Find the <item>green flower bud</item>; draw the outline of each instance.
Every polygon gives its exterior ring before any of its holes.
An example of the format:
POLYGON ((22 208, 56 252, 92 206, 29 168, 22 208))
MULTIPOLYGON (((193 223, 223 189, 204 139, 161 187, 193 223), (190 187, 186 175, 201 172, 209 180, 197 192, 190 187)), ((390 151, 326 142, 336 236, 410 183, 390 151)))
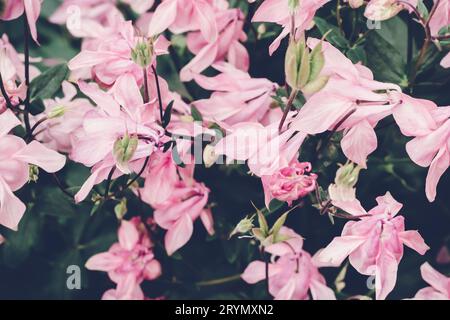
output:
POLYGON ((128 132, 126 135, 119 139, 114 143, 113 150, 113 154, 116 161, 117 166, 123 173, 127 174, 132 173, 128 167, 128 163, 133 157, 138 145, 138 140, 137 136, 133 136, 129 137, 128 132))
POLYGON ((146 41, 139 41, 134 49, 132 49, 131 53, 131 57, 134 62, 143 68, 144 68, 150 65, 152 61, 152 59, 154 52, 154 47, 153 38, 150 38, 146 41))
POLYGON ((39 168, 35 165, 30 164, 29 167, 29 182, 37 182, 39 174, 39 168))
POLYGON ((289 10, 291 14, 295 12, 299 6, 300 2, 300 0, 288 0, 288 4, 289 10))
POLYGON ((65 107, 61 105, 62 106, 57 106, 52 109, 49 113, 48 115, 48 119, 52 119, 61 117, 65 114, 66 110, 66 108, 65 107))
POLYGON ((127 212, 127 200, 128 199, 124 198, 120 201, 120 203, 116 205, 114 209, 117 219, 120 220, 124 217, 127 212))
POLYGON ((336 173, 335 182, 337 185, 344 186, 352 188, 355 186, 358 180, 360 171, 363 168, 351 162, 349 162, 339 168, 336 173))
POLYGON ((308 48, 304 39, 298 40, 300 41, 291 40, 286 53, 285 62, 285 69, 286 81, 291 88, 295 90, 301 90, 304 94, 309 94, 317 92, 325 86, 328 80, 328 77, 320 75, 325 63, 324 56, 322 50, 322 42, 319 43, 312 51, 308 48))
POLYGON ((244 234, 248 232, 253 229, 254 225, 253 224, 254 216, 250 217, 246 217, 240 221, 231 233, 229 237, 230 238, 235 235, 238 234, 244 234))

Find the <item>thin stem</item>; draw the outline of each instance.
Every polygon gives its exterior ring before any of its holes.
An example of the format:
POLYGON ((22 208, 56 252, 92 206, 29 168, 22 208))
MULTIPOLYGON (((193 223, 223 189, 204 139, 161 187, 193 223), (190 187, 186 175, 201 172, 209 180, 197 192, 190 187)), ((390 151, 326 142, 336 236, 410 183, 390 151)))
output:
POLYGON ((5 100, 6 104, 6 105, 9 109, 13 109, 14 107, 14 106, 11 101, 4 85, 3 80, 1 73, 0 74, 0 86, 1 92, 5 100))
POLYGON ((341 32, 343 31, 342 24, 342 20, 340 11, 341 7, 341 5, 340 0, 337 0, 336 9, 336 14, 337 24, 341 32))
POLYGON ((133 183, 137 181, 137 179, 141 177, 146 168, 150 158, 150 156, 147 156, 145 159, 144 163, 141 169, 133 179, 129 182, 127 184, 125 187, 122 191, 128 189, 133 183))
POLYGON ((44 117, 42 118, 36 122, 30 130, 29 134, 27 138, 27 140, 31 140, 35 137, 33 135, 34 132, 38 127, 40 125, 49 119, 47 118, 49 117, 44 117))
POLYGON ((160 85, 156 69, 153 65, 151 67, 155 77, 155 79, 157 90, 158 100, 159 104, 160 118, 161 124, 163 121, 163 112, 162 99, 161 94, 160 85))
POLYGON ((57 173, 53 173, 51 174, 56 184, 62 192, 73 200, 74 196, 65 189, 60 180, 56 174, 57 173))
POLYGON ((148 80, 147 68, 143 68, 143 72, 144 86, 144 102, 145 104, 149 103, 150 99, 149 95, 148 80))
POLYGON ((24 58, 25 78, 25 83, 27 87, 26 94, 26 98, 24 102, 24 121, 27 134, 28 136, 31 130, 29 117, 30 97, 30 78, 29 69, 30 65, 29 56, 29 44, 30 32, 27 19, 25 11, 23 15, 24 29, 24 52, 25 60, 24 58))
POLYGON ((107 178, 105 190, 104 195, 104 199, 108 199, 109 195, 109 193, 112 177, 116 169, 115 165, 110 171, 107 178))
POLYGON ((298 90, 294 89, 291 93, 290 95, 287 103, 284 110, 283 115, 278 128, 279 132, 281 132, 285 121, 295 99, 298 93, 298 90))
POLYGON ((235 275, 229 276, 221 278, 210 280, 197 282, 195 285, 198 286, 210 286, 219 285, 235 281, 239 280, 241 278, 241 274, 237 274, 235 275))
POLYGON ((261 249, 261 255, 263 260, 265 264, 265 276, 266 290, 269 295, 270 295, 269 286, 269 262, 267 256, 266 258, 266 253, 264 245, 261 249))

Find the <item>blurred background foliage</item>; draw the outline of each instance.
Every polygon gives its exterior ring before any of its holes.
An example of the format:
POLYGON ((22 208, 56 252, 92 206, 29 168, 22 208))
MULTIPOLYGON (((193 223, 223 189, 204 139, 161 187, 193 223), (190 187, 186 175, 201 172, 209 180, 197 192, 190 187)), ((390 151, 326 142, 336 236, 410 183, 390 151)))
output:
MULTIPOLYGON (((19 192, 19 197, 29 206, 17 233, 4 229, 0 230, 8 239, 0 248, 0 298, 51 299, 99 299, 104 291, 114 286, 105 273, 87 271, 83 267, 87 259, 94 254, 108 249, 117 239, 116 233, 118 224, 114 211, 115 202, 108 202, 97 208, 89 200, 77 206, 61 192, 49 175, 40 172, 38 184, 31 183, 19 192), (79 265, 82 270, 82 290, 68 290, 66 286, 66 270, 69 265, 79 265)), ((213 210, 216 234, 210 237, 197 221, 194 235, 187 245, 171 257, 166 256, 163 246, 164 231, 155 229, 156 255, 163 266, 163 275, 157 280, 144 283, 143 288, 149 297, 212 299, 267 299, 264 284, 247 285, 237 277, 252 260, 259 259, 257 245, 247 239, 227 238, 237 221, 254 211, 250 201, 263 208, 263 192, 259 179, 248 175, 246 166, 214 166, 208 169, 197 165, 196 177, 211 189, 210 202, 215 204, 213 210)), ((407 140, 389 118, 378 125, 378 150, 369 157, 368 170, 362 171, 356 194, 368 210, 375 205, 375 198, 389 190, 397 200, 404 204, 401 214, 405 216, 407 229, 418 229, 432 249, 423 257, 407 249, 401 263, 396 288, 388 298, 412 297, 417 290, 425 285, 419 274, 419 267, 425 260, 435 265, 436 254, 443 245, 450 245, 450 173, 445 174, 439 183, 437 200, 431 204, 425 198, 424 183, 427 170, 412 163, 404 150, 407 140)), ((438 66, 443 54, 432 46, 413 86, 408 83, 417 54, 423 42, 424 34, 420 26, 405 12, 387 22, 381 22, 379 29, 369 30, 362 9, 356 10, 343 6, 339 12, 343 23, 338 23, 336 17, 336 1, 332 1, 321 9, 314 28, 308 32, 310 36, 319 37, 330 29, 334 31, 326 38, 355 62, 360 61, 372 70, 377 80, 398 83, 407 92, 416 97, 431 99, 440 105, 450 105, 450 72, 438 66)), ((38 27, 41 46, 33 45, 31 56, 45 58, 39 66, 43 72, 48 65, 67 61, 79 51, 81 41, 74 38, 62 27, 51 24, 46 20, 59 4, 59 0, 45 0, 38 27)), ((258 23, 245 26, 250 38, 246 44, 251 56, 251 76, 265 77, 284 85, 284 55, 287 42, 270 58, 267 48, 279 31, 278 27, 265 24, 265 33, 261 35, 258 23)), ((306 205, 290 214, 286 223, 305 238, 305 249, 313 254, 341 232, 344 221, 337 219, 334 224, 310 205, 310 199, 305 199, 306 205)), ((316 155, 315 148, 322 135, 307 138, 300 160, 313 162, 314 170, 319 176, 319 183, 325 190, 333 180, 338 164, 346 161, 339 147, 340 134, 336 134, 322 153, 316 155)), ((182 84, 178 79, 176 63, 185 64, 192 56, 185 47, 182 37, 174 36, 172 41, 177 60, 175 64, 169 55, 158 58, 158 71, 169 83, 171 88, 186 97, 201 98, 208 95, 193 83, 182 84)), ((71 162, 59 175, 64 184, 76 190, 88 176, 90 170, 71 162)), ((345 280, 345 295, 367 294, 366 279, 349 266, 345 280)), ((21 21, 6 22, 0 23, 0 33, 7 33, 11 41, 20 52, 23 46, 23 34, 21 21)), ((136 215, 152 217, 152 210, 129 192, 127 218, 136 215)), ((238 6, 246 13, 253 14, 255 7, 242 0, 230 0, 231 5, 238 6)), ((324 268, 323 272, 332 288, 340 268, 324 268)), ((268 218, 272 222, 288 207, 278 205, 268 218)), ((450 266, 438 266, 439 271, 450 272, 450 266)), ((125 11, 128 18, 134 18, 130 12, 125 11)), ((102 192, 105 186, 99 186, 98 191, 102 192)))

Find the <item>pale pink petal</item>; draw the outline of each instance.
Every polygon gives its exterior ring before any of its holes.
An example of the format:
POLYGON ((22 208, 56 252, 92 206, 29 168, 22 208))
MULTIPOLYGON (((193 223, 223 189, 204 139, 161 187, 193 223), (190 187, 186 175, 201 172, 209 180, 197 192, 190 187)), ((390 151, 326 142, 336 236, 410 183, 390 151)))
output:
POLYGON ((238 41, 234 41, 229 48, 228 53, 228 62, 233 65, 237 68, 241 70, 248 71, 250 62, 250 58, 248 53, 244 45, 243 45, 238 41))
POLYGON ((358 164, 363 168, 367 168, 366 162, 369 154, 376 150, 377 146, 377 137, 373 128, 367 121, 363 120, 354 126, 346 133, 341 141, 342 150, 348 159, 358 164))
POLYGON ((394 289, 397 277, 398 263, 396 259, 391 253, 386 250, 382 250, 377 258, 376 265, 375 277, 376 299, 379 300, 384 300, 390 292, 394 289))
POLYGON ((449 168, 450 164, 450 154, 446 147, 442 147, 432 162, 429 169, 426 180, 426 195, 429 201, 432 202, 435 200, 437 191, 437 186, 440 179, 444 172, 449 168))
POLYGON ((279 290, 274 298, 276 300, 291 300, 293 297, 296 287, 296 281, 295 277, 291 277, 284 286, 279 290))
POLYGON ((23 0, 24 2, 24 6, 30 30, 31 35, 34 41, 37 42, 37 34, 36 23, 38 19, 40 13, 41 7, 41 1, 39 0, 23 0))
POLYGON ((135 247, 139 240, 139 233, 136 227, 132 222, 124 220, 122 220, 121 225, 118 231, 118 236, 121 247, 125 249, 130 251, 135 247))
POLYGON ((330 288, 328 287, 324 284, 317 280, 311 280, 310 285, 310 289, 312 298, 315 300, 336 300, 336 297, 334 291, 330 288))
POLYGON ((10 109, 7 109, 7 110, 0 114, 0 137, 5 135, 9 133, 12 129, 21 124, 19 120, 10 109))
POLYGON ((22 217, 25 212, 26 208, 25 204, 18 198, 13 194, 9 187, 4 180, 0 176, 0 224, 1 224, 13 230, 17 230, 18 225, 22 217))
POLYGON ((171 255, 186 244, 192 236, 193 230, 193 223, 191 217, 187 214, 183 214, 181 218, 168 230, 165 236, 165 247, 168 255, 171 255))
POLYGON ((119 256, 113 254, 109 252, 104 252, 95 255, 89 258, 85 265, 85 267, 89 270, 99 271, 103 271, 108 272, 114 270, 120 266, 123 263, 123 259, 119 256))
POLYGON ((418 232, 413 230, 408 230, 410 231, 404 231, 399 233, 398 235, 401 241, 407 246, 412 249, 416 251, 420 254, 423 255, 430 249, 428 245, 427 245, 422 237, 418 232))
POLYGON ((14 159, 27 163, 33 164, 41 168, 50 173, 56 172, 60 170, 64 167, 66 161, 66 157, 62 155, 57 152, 46 147, 42 144, 36 141, 33 141, 25 147, 14 155, 14 159))
POLYGON ((335 237, 329 245, 325 248, 315 257, 315 261, 316 261, 322 266, 337 266, 341 265, 348 255, 349 255, 366 241, 366 238, 357 236, 345 236, 343 237, 335 237))
POLYGON ((180 72, 180 77, 181 81, 189 81, 193 79, 195 75, 200 73, 208 67, 214 63, 217 56, 218 46, 218 42, 212 42, 203 48, 188 64, 184 66, 180 72))
POLYGON ((215 18, 215 14, 211 5, 203 0, 192 1, 194 13, 193 19, 195 19, 199 26, 201 32, 203 36, 208 42, 215 42, 218 36, 218 32, 216 23, 215 18))
POLYGON ((450 298, 450 278, 447 277, 437 271, 433 268, 432 268, 430 264, 426 262, 420 267, 422 278, 430 285, 435 289, 442 293, 448 295, 450 298))
POLYGON ((156 9, 152 17, 149 27, 149 36, 153 36, 161 33, 164 31, 175 21, 177 13, 177 0, 166 0, 161 3, 156 9))
POLYGON ((200 218, 205 228, 210 235, 214 235, 215 231, 214 230, 214 223, 212 214, 211 209, 207 208, 209 209, 204 209, 200 215, 200 218))

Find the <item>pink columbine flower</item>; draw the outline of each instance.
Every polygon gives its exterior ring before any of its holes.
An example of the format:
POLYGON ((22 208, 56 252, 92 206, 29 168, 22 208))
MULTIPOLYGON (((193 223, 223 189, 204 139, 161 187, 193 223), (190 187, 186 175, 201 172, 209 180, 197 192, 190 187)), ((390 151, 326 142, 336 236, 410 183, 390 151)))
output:
POLYGON ((133 56, 133 51, 145 50, 142 54, 148 55, 147 66, 156 63, 156 56, 166 54, 169 43, 162 35, 154 39, 137 34, 133 26, 131 21, 125 21, 120 23, 120 28, 115 34, 103 38, 95 39, 97 47, 84 49, 67 64, 69 68, 76 71, 81 69, 90 68, 93 78, 98 82, 104 86, 110 87, 114 84, 116 80, 125 74, 131 74, 140 86, 143 84, 143 66, 137 63, 133 56))
POLYGON ((109 93, 103 91, 94 84, 78 83, 80 90, 95 102, 98 107, 86 114, 80 132, 74 136, 70 158, 75 161, 83 164, 88 167, 92 167, 91 174, 75 197, 76 202, 82 201, 87 197, 93 186, 105 180, 113 168, 117 168, 112 176, 113 180, 121 175, 140 171, 145 162, 145 158, 151 155, 159 145, 159 141, 164 131, 154 121, 146 123, 142 116, 148 106, 144 104, 139 89, 133 77, 129 74, 120 77, 109 93), (116 150, 121 143, 125 144, 122 150, 116 150), (121 151, 127 153, 121 155, 121 151))
POLYGON ((36 23, 38 19, 40 12, 41 8, 42 0, 5 0, 2 4, 3 10, 0 17, 1 20, 13 20, 19 17, 24 14, 26 14, 27 19, 31 35, 34 41, 37 42, 37 32, 36 23))
POLYGON ((137 299, 142 300, 144 295, 139 285, 145 280, 153 280, 157 278, 161 275, 161 265, 155 258, 153 251, 153 244, 140 218, 134 218, 130 221, 122 220, 118 233, 118 238, 119 242, 112 245, 108 251, 94 255, 86 262, 86 268, 90 270, 101 271, 107 272, 111 280, 117 284, 117 288, 105 292, 103 299, 137 299))
POLYGON ((249 74, 236 68, 228 63, 213 64, 213 68, 222 73, 210 78, 199 74, 194 76, 194 78, 198 85, 207 90, 214 91, 209 99, 203 99, 195 101, 194 104, 204 117, 213 121, 219 120, 231 125, 243 122, 265 122, 273 116, 280 119, 282 112, 280 108, 275 109, 271 108, 272 98, 278 85, 264 78, 251 78, 249 74))
POLYGON ((247 36, 243 30, 244 20, 244 16, 240 9, 228 9, 230 10, 218 11, 215 16, 219 35, 214 41, 208 41, 201 32, 192 32, 187 35, 187 43, 188 49, 196 56, 180 71, 180 79, 183 81, 189 81, 193 79, 195 75, 200 73, 212 64, 226 60, 240 70, 247 71, 249 67, 249 56, 247 50, 239 41, 246 42, 247 36))
POLYGON ((350 263, 359 273, 370 276, 375 276, 376 299, 385 299, 393 289, 396 282, 398 265, 402 258, 405 245, 423 255, 429 248, 417 231, 405 231, 404 217, 395 215, 402 209, 402 204, 397 202, 388 191, 385 195, 376 198, 378 205, 368 212, 358 203, 353 202, 347 203, 334 203, 340 208, 356 216, 360 216, 360 221, 350 221, 345 224, 341 237, 335 237, 330 244, 317 255, 316 262, 324 266, 339 266, 348 255, 350 263))
POLYGON ((431 267, 430 263, 425 263, 420 267, 422 277, 430 286, 419 290, 413 299, 416 300, 450 300, 450 278, 440 273, 431 267))
POLYGON ((23 187, 29 180, 29 164, 35 165, 50 173, 56 172, 63 168, 66 160, 64 156, 54 151, 49 149, 37 141, 26 144, 24 140, 14 135, 8 134, 11 130, 21 124, 18 118, 9 109, 0 115, 0 224, 16 231, 19 223, 26 210, 25 204, 12 193, 23 187))
POLYGON ((165 237, 165 247, 169 256, 186 244, 193 234, 193 223, 199 216, 209 234, 213 235, 214 231, 212 215, 210 209, 205 208, 210 190, 202 183, 196 182, 192 179, 191 181, 178 181, 169 197, 163 204, 157 205, 154 214, 154 219, 159 226, 167 230, 165 237))
POLYGON ((430 202, 434 201, 436 196, 436 188, 441 177, 450 165, 450 107, 439 107, 432 101, 420 99, 414 99, 403 94, 398 96, 396 93, 396 99, 402 100, 400 104, 394 108, 393 116, 399 126, 402 133, 406 136, 416 137, 406 144, 406 150, 413 162, 423 167, 429 167, 429 171, 426 180, 426 196, 430 202))
POLYGON ((401 10, 405 9, 412 13, 412 8, 417 7, 417 0, 405 0, 404 2, 411 4, 409 5, 400 3, 396 0, 370 0, 365 10, 364 14, 366 18, 376 21, 380 21, 389 19, 393 17, 398 14, 401 10))
MULTIPOLYGON (((281 33, 269 47, 269 53, 272 55, 278 48, 282 39, 286 37, 290 32, 292 28, 292 18, 291 9, 287 0, 265 0, 259 7, 252 19, 253 22, 272 22, 280 25, 284 28, 281 33)), ((309 29, 313 26, 313 19, 317 10, 326 4, 330 0, 301 0, 294 12, 295 29, 297 34, 300 34, 309 29)), ((254 0, 250 0, 250 2, 254 2, 254 0)))
POLYGON ((274 174, 270 176, 262 176, 261 178, 264 189, 265 197, 265 203, 267 208, 272 199, 277 199, 281 201, 286 201, 290 206, 294 200, 304 197, 311 192, 315 190, 316 186, 317 174, 310 173, 312 168, 310 162, 300 162, 296 159, 287 167, 282 168, 274 174))
MULTIPOLYGON (((293 120, 290 128, 310 134, 317 134, 329 130, 344 131, 344 136, 341 142, 342 149, 347 158, 365 168, 368 155, 377 148, 377 139, 374 128, 380 120, 392 114, 392 109, 398 102, 392 101, 389 92, 394 91, 401 91, 397 85, 375 81, 372 72, 367 68, 359 64, 354 64, 337 49, 327 42, 323 42, 323 51, 325 59, 325 64, 322 70, 323 75, 329 77, 329 81, 323 89, 307 98, 307 101, 293 120)), ((319 40, 310 38, 307 44, 313 48, 318 44, 319 40)))
MULTIPOLYGON (((266 252, 272 254, 272 261, 269 265, 269 293, 277 300, 307 300, 310 296, 316 300, 336 300, 333 290, 326 286, 325 278, 319 273, 318 268, 310 254, 302 249, 303 245, 303 239, 292 230, 286 227, 282 227, 280 234, 290 237, 287 241, 271 245, 265 248, 266 252)), ((250 284, 258 283, 266 278, 265 265, 264 261, 253 261, 247 267, 241 276, 244 281, 250 284)))
MULTIPOLYGON (((436 10, 429 23, 431 33, 433 36, 437 36, 442 28, 450 25, 450 2, 446 0, 440 1, 436 10)), ((450 68, 450 53, 445 56, 441 62, 441 66, 444 68, 450 68)), ((433 2, 436 3, 436 0, 433 2)))
POLYGON ((93 107, 87 98, 75 98, 77 91, 74 85, 66 81, 62 82, 62 89, 64 96, 61 98, 49 99, 44 101, 45 107, 45 112, 35 118, 36 122, 45 117, 49 118, 42 125, 41 133, 36 134, 37 139, 45 144, 52 149, 61 152, 68 153, 72 153, 72 144, 77 134, 81 133, 83 121, 85 116, 88 112, 93 110, 93 107))
POLYGON ((204 38, 209 42, 214 42, 218 36, 218 29, 214 18, 215 14, 214 0, 163 0, 158 6, 155 11, 151 22, 149 26, 149 35, 154 36, 159 34, 169 28, 171 32, 177 34, 192 31, 200 30, 204 38))

